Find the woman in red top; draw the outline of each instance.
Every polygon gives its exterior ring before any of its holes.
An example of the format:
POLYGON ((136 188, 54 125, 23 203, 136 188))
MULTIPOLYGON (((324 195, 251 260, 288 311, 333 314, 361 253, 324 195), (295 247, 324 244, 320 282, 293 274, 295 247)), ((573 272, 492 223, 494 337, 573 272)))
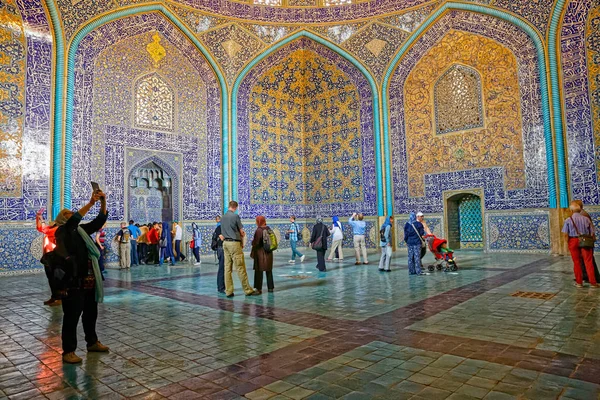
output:
POLYGON ((154 264, 154 265, 158 264, 159 253, 158 252, 159 238, 158 223, 154 222, 153 226, 148 232, 147 237, 149 244, 149 254, 147 264, 154 264))
MULTIPOLYGON (((46 224, 42 216, 44 210, 40 209, 36 214, 36 227, 39 232, 44 234, 43 245, 43 254, 53 251, 56 246, 56 242, 55 233, 58 227, 57 225, 50 226, 46 224)), ((44 305, 55 306, 61 305, 61 301, 58 296, 54 283, 53 270, 48 266, 44 264, 45 273, 47 277, 51 292, 51 296, 48 300, 44 301, 44 305)))

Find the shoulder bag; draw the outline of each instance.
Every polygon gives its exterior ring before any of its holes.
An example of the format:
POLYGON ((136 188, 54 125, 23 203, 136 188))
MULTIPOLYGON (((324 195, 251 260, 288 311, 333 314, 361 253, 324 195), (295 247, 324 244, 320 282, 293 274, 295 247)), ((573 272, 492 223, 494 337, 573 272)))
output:
POLYGON ((426 243, 424 239, 421 236, 418 231, 414 226, 414 224, 411 224, 411 225, 415 231, 421 242, 421 246, 422 248, 426 248, 426 243))
POLYGON ((578 236, 579 243, 579 247, 582 248, 593 248, 595 243, 595 239, 593 235, 585 234, 581 234, 578 229, 576 224, 572 217, 569 217, 575 229, 578 236))
POLYGON ((312 249, 315 250, 322 250, 323 248, 323 235, 325 227, 324 223, 321 232, 319 236, 311 245, 312 249))

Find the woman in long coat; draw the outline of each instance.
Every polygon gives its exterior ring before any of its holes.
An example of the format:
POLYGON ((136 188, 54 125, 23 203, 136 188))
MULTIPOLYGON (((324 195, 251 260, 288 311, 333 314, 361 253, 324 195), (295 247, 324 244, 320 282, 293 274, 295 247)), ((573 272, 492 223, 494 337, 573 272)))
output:
POLYGON ((167 222, 162 222, 162 229, 160 237, 160 250, 159 265, 162 265, 164 260, 169 257, 171 265, 175 265, 175 256, 173 251, 171 231, 167 222))
POLYGON ((273 253, 265 251, 263 236, 264 231, 268 228, 265 217, 261 215, 256 217, 256 223, 257 227, 252 242, 251 258, 254 260, 254 289, 260 294, 262 293, 263 277, 263 271, 266 274, 268 291, 273 293, 274 287, 273 276, 272 272, 273 266, 273 253))
POLYGON ((325 255, 327 248, 327 239, 330 234, 328 228, 324 225, 321 217, 318 217, 312 231, 311 239, 310 240, 311 246, 317 253, 317 258, 318 262, 316 268, 320 271, 326 271, 325 255))

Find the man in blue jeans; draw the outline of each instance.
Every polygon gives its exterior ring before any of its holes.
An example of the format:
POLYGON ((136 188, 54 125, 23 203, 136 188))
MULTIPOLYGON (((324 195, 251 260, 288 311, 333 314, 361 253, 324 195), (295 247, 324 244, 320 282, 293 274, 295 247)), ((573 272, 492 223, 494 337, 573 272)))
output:
POLYGON ((129 224, 128 229, 130 232, 130 252, 131 266, 135 266, 139 265, 138 253, 137 248, 137 240, 141 235, 141 230, 134 224, 134 220, 129 220, 129 224))
POLYGON ((305 255, 303 255, 297 250, 297 246, 298 238, 299 228, 295 221, 296 221, 296 217, 291 215, 290 220, 291 223, 290 228, 287 232, 289 234, 289 238, 292 251, 292 259, 288 262, 294 265, 296 256, 300 257, 301 264, 305 259, 305 255))

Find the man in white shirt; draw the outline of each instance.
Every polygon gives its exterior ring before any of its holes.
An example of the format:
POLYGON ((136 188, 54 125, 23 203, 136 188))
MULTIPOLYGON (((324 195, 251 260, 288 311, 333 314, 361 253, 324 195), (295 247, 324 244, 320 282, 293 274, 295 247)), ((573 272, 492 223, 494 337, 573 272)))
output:
POLYGON ((176 261, 179 261, 181 258, 181 262, 185 260, 185 256, 181 253, 181 246, 182 234, 183 234, 181 226, 179 226, 178 222, 174 222, 174 231, 175 231, 174 235, 175 245, 176 257, 176 261))

